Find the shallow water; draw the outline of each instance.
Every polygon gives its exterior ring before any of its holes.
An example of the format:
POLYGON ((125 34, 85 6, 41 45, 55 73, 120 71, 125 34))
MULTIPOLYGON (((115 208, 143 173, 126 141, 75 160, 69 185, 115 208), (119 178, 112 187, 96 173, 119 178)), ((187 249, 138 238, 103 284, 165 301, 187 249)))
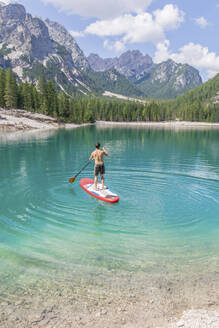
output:
POLYGON ((6 134, 0 135, 0 254, 1 261, 0 278, 9 282, 18 281, 25 284, 40 279, 74 279, 78 274, 88 276, 96 272, 105 273, 149 273, 158 275, 168 271, 176 272, 198 270, 202 268, 214 270, 218 269, 219 255, 219 130, 193 130, 183 131, 137 128, 97 128, 92 126, 68 131, 51 131, 42 133, 6 134), (80 177, 93 177, 93 164, 88 167, 72 185, 67 182, 87 161, 96 141, 100 141, 109 152, 109 157, 105 159, 106 173, 106 184, 121 197, 118 204, 108 204, 95 199, 82 190, 79 185, 80 177))

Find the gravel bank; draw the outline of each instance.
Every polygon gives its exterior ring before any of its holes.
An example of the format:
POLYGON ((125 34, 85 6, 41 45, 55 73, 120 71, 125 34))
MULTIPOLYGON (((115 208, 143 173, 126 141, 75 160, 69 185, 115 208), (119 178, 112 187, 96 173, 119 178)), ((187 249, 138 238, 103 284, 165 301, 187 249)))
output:
POLYGON ((32 130, 33 129, 43 130, 50 129, 65 128, 69 129, 71 128, 75 128, 88 124, 83 124, 81 125, 77 124, 61 123, 56 119, 45 115, 33 112, 22 110, 15 110, 13 109, 7 110, 0 108, 0 129, 4 131, 32 130))

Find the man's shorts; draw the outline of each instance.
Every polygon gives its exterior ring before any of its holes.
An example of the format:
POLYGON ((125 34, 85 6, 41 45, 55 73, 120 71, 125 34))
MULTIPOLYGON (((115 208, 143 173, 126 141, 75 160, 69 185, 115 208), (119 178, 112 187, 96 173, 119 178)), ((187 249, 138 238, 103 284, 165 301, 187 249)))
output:
POLYGON ((97 176, 99 172, 102 176, 105 172, 105 169, 104 164, 100 164, 102 165, 95 165, 95 169, 94 170, 95 176, 97 176))

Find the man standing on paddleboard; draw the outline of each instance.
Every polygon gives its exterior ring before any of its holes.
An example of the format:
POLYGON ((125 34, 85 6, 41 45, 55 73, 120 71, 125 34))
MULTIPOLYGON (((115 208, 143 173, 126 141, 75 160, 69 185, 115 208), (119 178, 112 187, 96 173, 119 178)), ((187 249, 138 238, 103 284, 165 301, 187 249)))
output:
POLYGON ((102 183, 102 188, 104 191, 104 179, 105 169, 103 160, 103 156, 108 156, 108 154, 104 147, 100 151, 100 144, 98 141, 95 145, 96 149, 91 154, 89 160, 92 161, 93 159, 95 160, 94 175, 95 176, 94 181, 94 185, 96 190, 97 190, 98 176, 99 172, 100 174, 100 175, 102 183))

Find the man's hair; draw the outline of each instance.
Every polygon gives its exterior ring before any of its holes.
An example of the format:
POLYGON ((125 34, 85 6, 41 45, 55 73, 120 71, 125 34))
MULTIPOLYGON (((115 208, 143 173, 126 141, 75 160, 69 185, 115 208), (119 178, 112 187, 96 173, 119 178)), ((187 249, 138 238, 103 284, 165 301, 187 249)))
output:
POLYGON ((100 147, 100 143, 98 141, 95 145, 95 146, 98 150, 100 147))

